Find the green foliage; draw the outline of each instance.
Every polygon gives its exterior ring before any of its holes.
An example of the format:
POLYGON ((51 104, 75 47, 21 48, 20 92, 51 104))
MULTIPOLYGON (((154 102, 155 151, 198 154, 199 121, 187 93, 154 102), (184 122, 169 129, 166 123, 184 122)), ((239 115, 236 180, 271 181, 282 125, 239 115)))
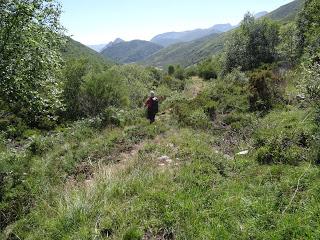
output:
POLYGON ((198 65, 198 73, 199 77, 200 77, 206 80, 215 79, 218 77, 218 72, 214 64, 214 62, 212 62, 212 59, 207 59, 209 60, 204 61, 198 65))
POLYGON ((288 23, 288 24, 281 26, 279 33, 279 38, 280 40, 277 49, 280 59, 285 62, 291 66, 293 66, 298 62, 299 58, 298 48, 299 44, 298 33, 297 28, 295 23, 288 23))
POLYGON ((179 65, 178 64, 175 68, 174 73, 174 77, 180 80, 184 80, 186 78, 184 69, 179 65))
POLYGON ((123 238, 123 240, 140 240, 143 236, 142 232, 139 229, 135 228, 130 228, 125 234, 123 238))
POLYGON ((272 108, 275 103, 281 103, 283 96, 284 92, 283 83, 283 79, 280 77, 275 75, 272 71, 268 70, 257 70, 251 74, 249 84, 249 90, 250 94, 249 98, 250 110, 253 111, 267 111, 272 108))
POLYGON ((84 59, 74 59, 67 62, 64 71, 64 78, 63 95, 66 108, 65 114, 67 118, 72 119, 78 119, 81 115, 81 105, 80 101, 81 97, 81 87, 84 81, 84 76, 88 73, 90 69, 89 65, 88 60, 84 59))
POLYGON ((126 122, 125 110, 113 107, 109 107, 105 109, 100 116, 102 121, 101 126, 101 127, 105 127, 111 124, 118 127, 123 126, 126 122))
POLYGON ((197 66, 193 65, 195 66, 190 66, 185 69, 185 73, 187 78, 193 77, 198 75, 198 70, 197 66))
POLYGON ((279 27, 277 24, 268 19, 264 18, 260 20, 256 20, 251 14, 247 14, 241 24, 240 28, 233 33, 231 38, 227 43, 225 50, 225 55, 224 72, 230 72, 234 68, 240 67, 244 71, 253 69, 259 66, 263 63, 272 63, 276 58, 276 47, 279 41, 278 35, 279 27))
POLYGON ((320 28, 320 14, 319 16, 320 2, 317 0, 305 0, 304 3, 303 9, 298 16, 297 23, 298 30, 299 34, 300 53, 306 51, 310 55, 315 55, 320 54, 320 44, 319 40, 320 28))
POLYGON ((61 66, 60 48, 63 43, 61 35, 61 28, 59 24, 60 7, 56 1, 33 0, 31 1, 0 1, 0 7, 1 11, 0 18, 0 70, 1 74, 0 89, 0 94, 2 99, 8 106, 12 112, 22 117, 30 126, 51 127, 51 122, 57 121, 56 114, 63 106, 60 100, 61 91, 58 79, 61 66))
POLYGON ((169 75, 166 75, 163 80, 163 84, 164 84, 170 88, 171 90, 180 91, 184 89, 185 85, 185 79, 181 80, 176 78, 169 75))
POLYGON ((124 65, 122 66, 115 66, 111 68, 114 73, 120 75, 123 85, 122 89, 127 91, 130 102, 130 107, 135 108, 140 107, 149 93, 153 85, 157 85, 158 81, 155 77, 154 72, 148 70, 141 66, 135 65, 124 65))
POLYGON ((83 85, 81 87, 81 93, 82 95, 80 105, 82 110, 86 116, 96 116, 108 107, 120 107, 128 105, 128 99, 124 82, 120 75, 117 72, 110 70, 99 73, 90 73, 85 76, 83 85))
POLYGON ((172 101, 170 106, 172 109, 175 117, 181 125, 186 126, 197 128, 208 129, 210 126, 210 121, 214 121, 216 114, 216 106, 215 102, 211 101, 210 98, 200 96, 193 99, 189 100, 185 98, 176 98, 172 101))
POLYGON ((169 75, 173 75, 175 71, 175 67, 172 65, 171 64, 168 68, 168 73, 169 75))
POLYGON ((256 130, 255 137, 255 143, 258 150, 256 156, 257 161, 262 164, 282 163, 296 165, 312 157, 309 153, 310 148, 313 141, 313 135, 315 130, 315 126, 310 119, 305 119, 305 112, 297 109, 288 109, 287 112, 274 111, 268 115, 261 121, 259 129, 256 130))
POLYGON ((247 77, 242 73, 236 69, 235 70, 222 79, 219 79, 210 84, 197 98, 201 98, 208 99, 215 102, 216 106, 217 113, 224 114, 234 112, 247 112, 249 108, 248 103, 248 90, 247 92, 248 81, 247 77))
POLYGON ((320 63, 317 63, 317 62, 313 64, 309 62, 309 65, 308 63, 303 65, 302 78, 303 80, 301 84, 302 89, 308 98, 309 102, 317 109, 319 110, 320 108, 320 63))

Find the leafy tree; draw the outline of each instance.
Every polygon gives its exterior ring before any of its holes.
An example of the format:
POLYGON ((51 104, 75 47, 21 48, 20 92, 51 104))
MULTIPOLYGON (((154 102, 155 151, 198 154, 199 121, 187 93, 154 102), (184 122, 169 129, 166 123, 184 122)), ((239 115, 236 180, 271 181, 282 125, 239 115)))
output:
POLYGON ((298 53, 299 44, 298 33, 296 25, 293 23, 288 23, 280 28, 279 34, 280 42, 277 48, 278 53, 281 59, 286 62, 293 66, 297 61, 299 58, 299 51, 298 53))
POLYGON ((1 74, 0 78, 0 96, 12 112, 22 117, 31 125, 40 127, 52 121, 56 120, 56 111, 64 107, 60 101, 61 91, 58 80, 59 76, 59 69, 61 68, 60 49, 63 42, 61 35, 62 31, 59 23, 60 7, 58 3, 54 0, 11 0, 9 1, 0 1, 0 70, 1 74))
POLYGON ((170 76, 174 74, 175 71, 175 67, 172 65, 171 64, 168 68, 168 73, 170 76))
POLYGON ((306 0, 304 6, 303 10, 301 12, 298 17, 297 24, 299 35, 299 40, 300 54, 306 51, 311 55, 320 54, 320 41, 319 37, 320 33, 320 0, 306 0))
POLYGON ((276 58, 276 47, 279 41, 278 33, 279 29, 277 24, 268 19, 264 18, 260 20, 257 20, 249 13, 245 15, 244 19, 241 24, 240 28, 233 33, 231 38, 226 44, 225 57, 224 72, 230 72, 234 68, 240 67, 244 71, 253 69, 259 66, 263 63, 269 63, 273 62, 276 58))

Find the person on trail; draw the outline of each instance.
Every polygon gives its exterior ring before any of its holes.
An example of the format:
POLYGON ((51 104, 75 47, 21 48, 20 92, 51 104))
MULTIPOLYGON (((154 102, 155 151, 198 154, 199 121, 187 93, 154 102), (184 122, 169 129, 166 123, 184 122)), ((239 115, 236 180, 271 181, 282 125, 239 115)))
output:
POLYGON ((151 124, 155 122, 155 117, 158 112, 159 108, 159 105, 157 97, 155 97, 155 95, 154 91, 151 91, 150 93, 150 97, 148 99, 145 103, 145 107, 147 108, 147 117, 150 121, 150 125, 151 124))

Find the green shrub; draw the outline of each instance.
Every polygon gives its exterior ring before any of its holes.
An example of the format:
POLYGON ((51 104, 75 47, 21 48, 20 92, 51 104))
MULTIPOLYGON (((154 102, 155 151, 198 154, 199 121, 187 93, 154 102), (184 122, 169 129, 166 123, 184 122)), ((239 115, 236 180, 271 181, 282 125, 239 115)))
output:
POLYGON ((124 110, 121 110, 117 108, 113 107, 108 107, 110 108, 105 109, 101 115, 102 123, 102 125, 103 127, 109 125, 109 124, 117 126, 123 126, 125 122, 124 114, 124 110))
POLYGON ((16 139, 14 138, 19 138, 23 137, 23 133, 29 128, 27 126, 21 118, 18 118, 14 117, 14 118, 7 122, 6 124, 8 124, 5 130, 5 132, 7 136, 7 138, 16 139))
POLYGON ((259 70, 252 73, 250 77, 249 86, 249 90, 250 94, 249 97, 250 111, 266 111, 271 109, 275 103, 280 103, 283 99, 284 90, 283 83, 283 79, 277 76, 269 70, 259 70))
POLYGON ((120 107, 128 105, 128 93, 123 80, 120 75, 115 72, 109 70, 105 72, 94 74, 96 73, 91 73, 86 76, 81 91, 81 109, 86 116, 96 116, 104 111, 107 107, 120 107))
POLYGON ((178 79, 169 75, 166 75, 163 80, 164 84, 165 84, 172 90, 176 91, 180 91, 184 89, 186 83, 185 79, 178 79))
POLYGON ((187 78, 193 77, 198 75, 198 70, 196 66, 190 66, 185 69, 185 74, 187 78))
POLYGON ((179 65, 177 65, 175 69, 174 76, 176 79, 183 80, 186 78, 185 72, 183 68, 179 65))
POLYGON ((207 59, 209 60, 204 61, 200 64, 198 66, 198 73, 199 77, 200 77, 206 80, 215 79, 218 77, 218 74, 216 69, 211 59, 207 59))
POLYGON ((168 75, 172 76, 173 75, 175 71, 175 67, 173 65, 169 65, 171 66, 168 66, 168 75))
POLYGON ((206 114, 203 109, 199 109, 194 111, 185 119, 185 121, 188 125, 193 127, 196 128, 200 128, 205 129, 209 127, 210 120, 208 116, 206 114))
POLYGON ((236 111, 237 112, 247 112, 249 107, 248 106, 248 95, 246 82, 240 82, 236 83, 231 81, 226 81, 225 79, 221 79, 209 84, 205 90, 197 96, 196 100, 197 99, 203 98, 202 104, 206 105, 206 102, 210 102, 210 101, 215 103, 215 109, 217 114, 220 113, 224 114, 236 111))
POLYGON ((137 228, 131 228, 129 229, 128 229, 123 238, 123 240, 138 240, 142 239, 143 235, 141 231, 137 228))
POLYGON ((296 165, 305 160, 312 158, 310 151, 313 141, 313 135, 315 130, 315 126, 310 119, 305 120, 305 112, 300 110, 293 109, 286 112, 274 111, 265 117, 260 123, 259 129, 257 129, 254 135, 255 143, 257 150, 256 158, 259 163, 263 164, 280 163, 296 165))

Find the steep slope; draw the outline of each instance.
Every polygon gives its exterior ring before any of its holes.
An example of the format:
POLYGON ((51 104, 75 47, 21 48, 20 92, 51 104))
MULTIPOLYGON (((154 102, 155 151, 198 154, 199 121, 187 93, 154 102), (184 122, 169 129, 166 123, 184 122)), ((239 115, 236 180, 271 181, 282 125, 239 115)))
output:
POLYGON ((280 7, 267 15, 265 16, 274 20, 287 22, 293 20, 300 11, 302 8, 305 0, 296 0, 280 7))
POLYGON ((115 44, 104 49, 101 53, 102 55, 115 61, 115 62, 122 63, 131 63, 145 60, 148 57, 158 51, 162 49, 163 47, 157 44, 151 42, 139 40, 135 40, 127 42, 123 42, 116 44, 115 44))
POLYGON ((113 64, 113 62, 109 59, 105 57, 104 57, 100 54, 86 46, 70 38, 67 38, 67 42, 65 47, 62 50, 62 54, 65 60, 67 60, 73 58, 86 58, 94 62, 98 62, 106 64, 113 64))
POLYGON ((180 32, 171 32, 165 33, 158 35, 151 39, 151 43, 152 42, 156 43, 165 47, 169 46, 173 44, 185 42, 189 42, 215 33, 219 33, 228 31, 234 27, 230 24, 218 24, 206 29, 197 29, 188 31, 180 32))
MULTIPOLYGON (((170 64, 179 64, 183 66, 189 66, 193 64, 197 63, 204 59, 208 57, 216 54, 220 52, 223 48, 226 40, 232 31, 227 32, 219 34, 212 34, 197 40, 186 43, 181 43, 177 44, 167 47, 156 53, 151 56, 144 61, 144 64, 156 66, 160 67, 164 67, 170 64)), ((302 7, 304 0, 296 0, 279 8, 272 12, 264 16, 278 21, 289 21, 295 17, 302 7)), ((256 18, 263 16, 266 12, 256 14, 256 18)))

